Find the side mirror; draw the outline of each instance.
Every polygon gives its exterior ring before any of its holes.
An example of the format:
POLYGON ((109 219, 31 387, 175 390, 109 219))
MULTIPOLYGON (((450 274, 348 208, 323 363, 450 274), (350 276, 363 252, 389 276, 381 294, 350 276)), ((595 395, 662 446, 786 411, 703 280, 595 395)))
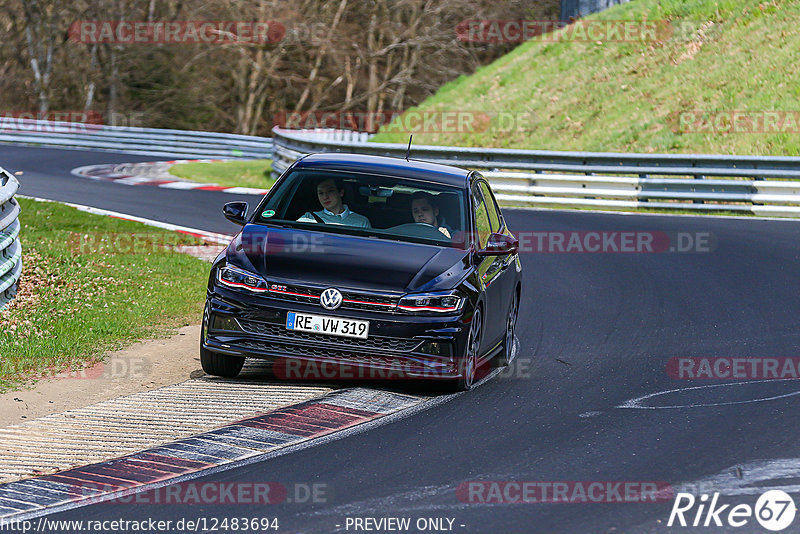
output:
POLYGON ((225 204, 223 208, 223 213, 227 219, 236 224, 243 225, 246 223, 246 216, 248 209, 248 203, 241 201, 237 201, 235 202, 230 202, 225 204))
POLYGON ((516 254, 519 249, 519 243, 517 239, 509 235, 498 233, 492 233, 489 237, 486 247, 478 252, 478 255, 483 256, 490 256, 509 255, 516 254))

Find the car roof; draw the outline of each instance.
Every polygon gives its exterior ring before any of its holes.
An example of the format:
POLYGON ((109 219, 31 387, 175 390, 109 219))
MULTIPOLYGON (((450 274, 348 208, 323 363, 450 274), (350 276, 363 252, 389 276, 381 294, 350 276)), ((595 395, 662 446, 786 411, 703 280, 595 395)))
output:
POLYGON ((439 184, 465 188, 470 171, 456 167, 415 160, 406 161, 405 159, 391 157, 340 153, 318 153, 304 157, 295 164, 295 168, 364 172, 415 179, 439 184))

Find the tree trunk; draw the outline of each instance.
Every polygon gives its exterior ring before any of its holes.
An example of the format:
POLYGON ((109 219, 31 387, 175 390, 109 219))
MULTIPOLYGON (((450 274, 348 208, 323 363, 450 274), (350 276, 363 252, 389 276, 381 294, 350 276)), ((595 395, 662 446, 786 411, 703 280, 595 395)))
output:
POLYGON ((44 6, 37 0, 29 0, 23 4, 26 25, 25 32, 27 47, 29 55, 29 62, 34 78, 34 87, 37 95, 39 115, 44 117, 50 109, 50 83, 53 66, 54 49, 56 34, 57 8, 52 3, 44 6))
POLYGON ((341 19, 343 13, 347 6, 348 0, 341 0, 338 8, 328 32, 325 43, 320 48, 315 59, 314 65, 309 76, 308 81, 295 107, 295 112, 299 112, 302 108, 310 93, 312 87, 316 78, 323 58, 331 41, 335 35, 336 29, 341 19))

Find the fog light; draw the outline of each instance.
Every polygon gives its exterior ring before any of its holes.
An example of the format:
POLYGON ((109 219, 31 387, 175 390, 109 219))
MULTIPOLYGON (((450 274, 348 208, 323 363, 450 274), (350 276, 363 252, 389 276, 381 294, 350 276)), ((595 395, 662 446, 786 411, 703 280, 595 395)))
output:
POLYGON ((441 357, 452 357, 452 344, 448 342, 439 342, 427 341, 417 350, 419 352, 441 357))
POLYGON ((234 318, 230 316, 217 315, 213 315, 212 320, 212 328, 216 330, 241 331, 242 330, 234 318))

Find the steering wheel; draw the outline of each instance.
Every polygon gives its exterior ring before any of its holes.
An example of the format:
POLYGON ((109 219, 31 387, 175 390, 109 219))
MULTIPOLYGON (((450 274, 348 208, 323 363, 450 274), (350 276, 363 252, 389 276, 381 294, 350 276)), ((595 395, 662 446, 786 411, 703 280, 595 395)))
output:
POLYGON ((435 226, 425 223, 406 223, 387 229, 390 231, 403 235, 423 238, 440 240, 446 237, 435 226))

